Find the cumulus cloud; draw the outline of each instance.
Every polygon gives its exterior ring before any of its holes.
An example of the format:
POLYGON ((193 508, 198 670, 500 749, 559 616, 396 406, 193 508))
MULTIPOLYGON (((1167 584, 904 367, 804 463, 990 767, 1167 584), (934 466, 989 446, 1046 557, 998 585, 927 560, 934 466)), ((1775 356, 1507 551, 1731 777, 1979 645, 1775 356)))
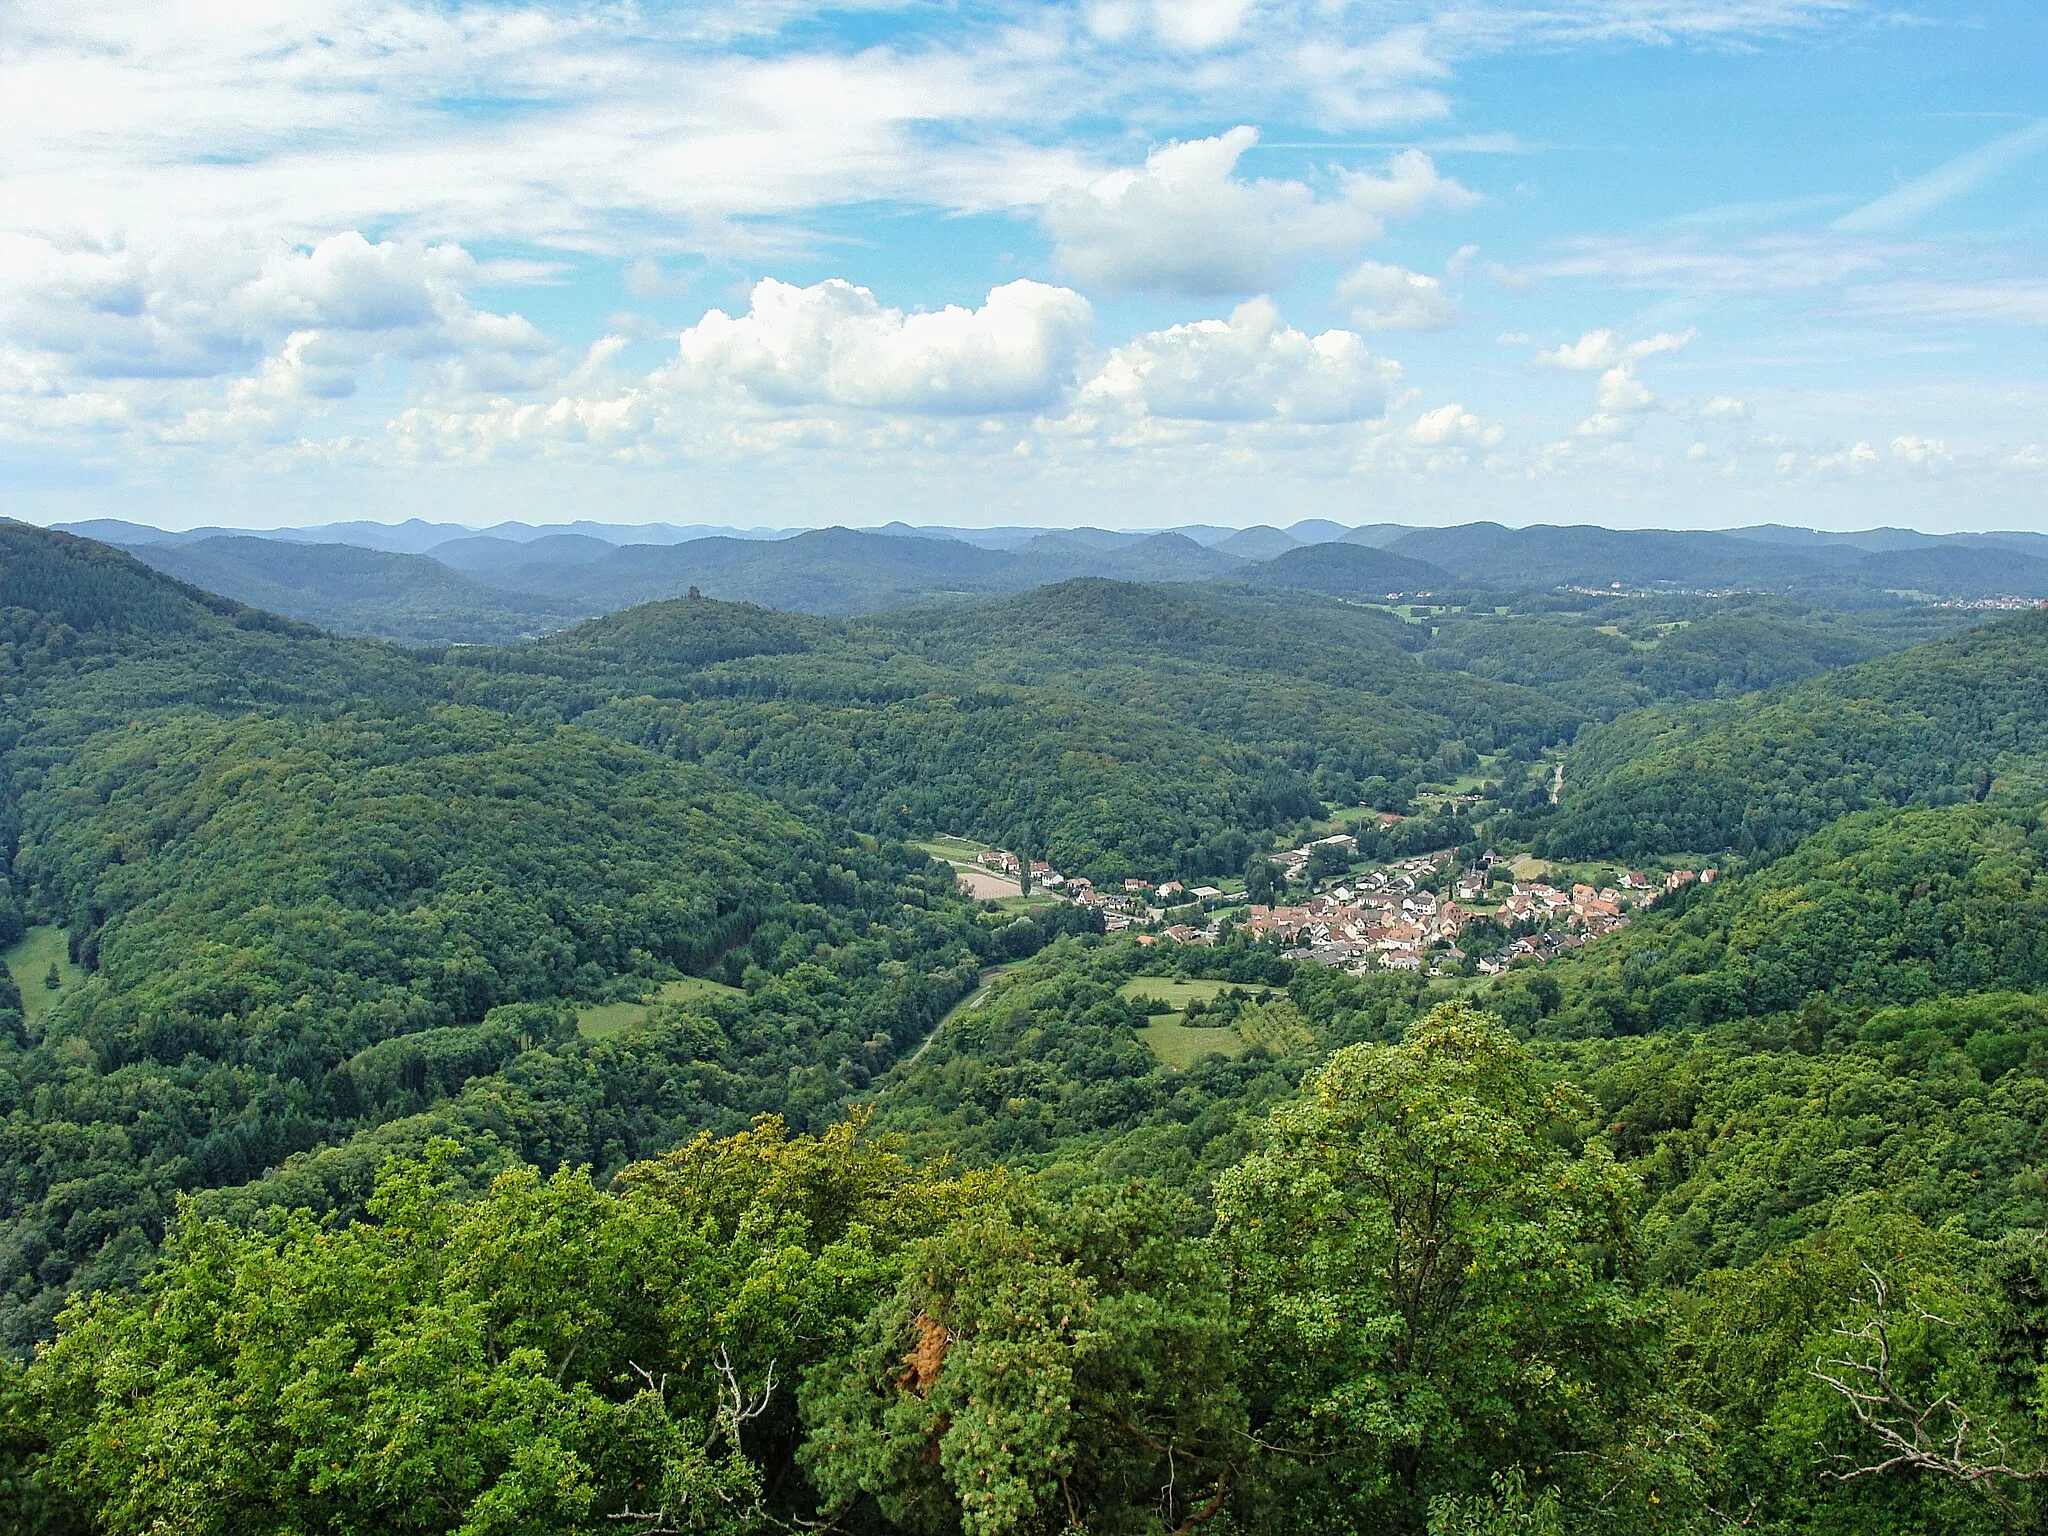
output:
POLYGON ((1458 302, 1444 292, 1440 279, 1392 265, 1365 260, 1339 283, 1338 294, 1353 303, 1353 319, 1371 330, 1427 331, 1447 328, 1458 319, 1458 302))
POLYGON ((1620 438, 1632 431, 1635 418, 1658 407, 1657 398, 1636 375, 1635 369, 1643 360, 1680 350, 1696 337, 1697 332, 1663 333, 1628 343, 1610 328, 1584 333, 1578 341, 1537 353, 1537 364, 1572 371, 1600 371, 1595 393, 1595 412, 1574 428, 1577 436, 1591 438, 1620 438))
POLYGON ((1894 463, 1911 468, 1936 468, 1954 461, 1945 439, 1901 435, 1894 437, 1889 447, 1894 463))
POLYGON ((1384 413, 1389 389, 1400 380, 1399 364, 1371 355, 1358 334, 1334 329, 1312 337, 1286 325, 1271 300, 1260 298, 1239 305, 1226 320, 1202 321, 1144 334, 1111 351, 1099 374, 1082 388, 1078 403, 1082 409, 1114 408, 1130 414, 1204 422, 1277 421, 1325 425, 1374 418, 1384 413))
POLYGON ((1747 420, 1751 409, 1743 399, 1728 395, 1716 395, 1707 400, 1700 408, 1700 414, 1708 419, 1747 420))
POLYGON ((1822 472, 1844 470, 1856 472, 1878 462, 1880 457, 1867 441, 1859 441, 1849 448, 1816 456, 1814 463, 1815 471, 1822 472))
POLYGON ((1576 342, 1538 353, 1536 361, 1541 364, 1573 371, 1600 371, 1632 366, 1647 358, 1680 350, 1697 337, 1697 331, 1691 328, 1682 333, 1660 333, 1632 343, 1624 342, 1616 331, 1601 329, 1586 333, 1576 342))
POLYGON ((1150 291, 1191 295, 1223 295, 1262 291, 1275 285, 1293 261, 1307 253, 1351 251, 1383 234, 1386 219, 1431 208, 1462 209, 1478 201, 1475 194, 1438 172, 1430 157, 1412 149, 1393 156, 1382 174, 1344 171, 1328 197, 1301 181, 1239 178, 1234 174, 1240 157, 1259 140, 1257 129, 1242 125, 1213 138, 1173 143, 1152 152, 1142 168, 1126 168, 1052 196, 1044 214, 1062 267, 1082 282, 1108 292, 1150 291))
POLYGON ((980 309, 951 306, 931 313, 908 313, 883 306, 871 291, 836 278, 804 288, 766 278, 753 288, 748 312, 735 318, 715 308, 682 334, 671 378, 679 387, 734 388, 769 406, 830 406, 939 415, 1028 411, 1046 407, 1070 385, 1093 321, 1089 304, 1073 290, 1022 280, 992 289, 980 309))
POLYGON ((1432 447, 1459 444, 1492 448, 1505 440, 1505 430, 1497 424, 1488 424, 1459 404, 1448 404, 1422 413, 1408 428, 1406 434, 1409 441, 1419 446, 1432 447))
POLYGON ((363 372, 386 362, 414 365, 418 385, 448 394, 531 388, 554 377, 558 349, 526 319, 479 308, 463 292, 480 274, 469 252, 454 244, 370 240, 352 230, 307 246, 255 246, 226 239, 152 242, 0 235, 0 333, 8 337, 0 383, 16 422, 47 421, 49 402, 97 400, 102 406, 72 421, 151 435, 158 441, 209 442, 281 432, 353 395, 363 372))
POLYGON ((243 372, 287 337, 298 336, 297 353, 327 378, 317 393, 342 394, 351 371, 379 352, 414 359, 485 354, 524 360, 553 350, 541 333, 523 318, 478 310, 462 291, 476 276, 476 263, 459 245, 370 240, 348 231, 306 247, 249 248, 218 240, 139 245, 0 236, 0 324, 18 344, 57 354, 71 373, 95 379, 207 378, 243 372))
POLYGON ((1619 366, 1603 372, 1596 393, 1596 404, 1601 411, 1619 414, 1634 414, 1649 410, 1656 404, 1655 397, 1626 366, 1619 366))

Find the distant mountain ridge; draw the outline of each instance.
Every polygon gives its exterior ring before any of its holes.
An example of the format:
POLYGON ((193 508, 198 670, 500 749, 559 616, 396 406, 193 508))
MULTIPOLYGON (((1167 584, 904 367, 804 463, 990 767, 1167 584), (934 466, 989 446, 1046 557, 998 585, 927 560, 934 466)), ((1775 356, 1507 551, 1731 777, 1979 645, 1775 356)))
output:
POLYGON ((553 631, 583 615, 548 600, 494 589, 424 556, 373 550, 346 544, 292 544, 259 538, 222 536, 178 545, 130 545, 133 553, 156 570, 206 590, 220 592, 250 605, 314 623, 338 634, 379 637, 417 643, 509 641, 553 631))
POLYGON ((421 643, 500 642, 695 589, 711 597, 834 616, 1015 592, 1085 577, 1148 582, 1240 581, 1369 601, 1428 592, 1451 602, 1527 593, 1744 592, 1785 594, 1847 607, 2048 598, 2048 537, 2029 533, 1932 535, 1891 527, 1844 534, 1767 525, 1724 532, 1483 523, 1439 528, 1315 521, 1233 530, 1206 524, 1159 532, 1102 529, 826 528, 800 531, 576 523, 549 529, 511 522, 480 532, 416 520, 399 525, 337 524, 326 530, 167 533, 125 521, 78 525, 75 531, 124 547, 158 568, 243 601, 345 632, 421 643))

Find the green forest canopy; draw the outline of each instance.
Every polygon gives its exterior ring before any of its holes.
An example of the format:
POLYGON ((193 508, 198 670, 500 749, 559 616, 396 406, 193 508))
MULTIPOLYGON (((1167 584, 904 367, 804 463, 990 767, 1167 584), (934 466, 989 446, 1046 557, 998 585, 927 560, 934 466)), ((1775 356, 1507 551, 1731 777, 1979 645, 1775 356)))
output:
POLYGON ((929 614, 826 621, 690 599, 613 616, 532 648, 421 654, 326 636, 171 582, 91 543, 0 525, 6 933, 61 931, 70 979, 32 1022, 10 979, 0 998, 0 1500, 32 1531, 770 1531, 801 1523, 864 1532, 1986 1532, 2035 1528, 2048 1438, 2048 961, 2039 896, 2048 841, 2029 725, 2046 631, 2033 615, 1832 671, 1913 636, 1911 623, 1780 607, 1672 616, 1606 636, 1598 613, 1397 617, 1300 594, 1089 583, 929 614), (1023 916, 972 904, 904 832, 1027 833, 1081 868, 1197 871, 1239 863, 1370 777, 1415 782, 1485 752, 1501 783, 1464 817, 1512 848, 1740 850, 1724 871, 1557 964, 1484 981, 1328 971, 1234 936, 1211 950, 1106 938, 1072 905, 1023 916), (1147 981, 1203 981, 1204 1025, 1243 1049, 1168 1067, 1143 1041, 1147 981), (716 977, 600 1040, 576 1031, 578 1005, 647 999, 681 976, 716 977), (1553 809, 1537 754, 1617 712, 1582 738, 1553 809), (1773 693, 1633 712, 1642 698, 1730 693, 1821 670, 1773 693), (1511 678, 1515 625, 1557 642, 1511 678))

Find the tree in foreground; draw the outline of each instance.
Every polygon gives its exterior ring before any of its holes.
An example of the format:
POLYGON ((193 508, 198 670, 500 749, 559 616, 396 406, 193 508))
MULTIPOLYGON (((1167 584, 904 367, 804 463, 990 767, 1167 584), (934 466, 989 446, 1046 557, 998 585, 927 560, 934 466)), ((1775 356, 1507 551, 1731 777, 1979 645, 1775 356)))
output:
POLYGON ((1258 1462, 1244 1512, 1273 1527, 1421 1531, 1433 1499, 1487 1499, 1503 1473, 1637 1504, 1613 1511, 1624 1529, 1654 1529, 1665 1497, 1613 1452, 1651 1367, 1652 1315, 1637 1286, 1632 1179, 1598 1147, 1573 1150, 1567 1133, 1581 1107, 1571 1090, 1545 1083, 1532 1058, 1496 1020, 1462 1004, 1439 1006, 1394 1046, 1359 1045, 1337 1052, 1298 1100, 1273 1113, 1267 1146, 1222 1178, 1217 1197, 1217 1239, 1228 1260, 1258 1462))

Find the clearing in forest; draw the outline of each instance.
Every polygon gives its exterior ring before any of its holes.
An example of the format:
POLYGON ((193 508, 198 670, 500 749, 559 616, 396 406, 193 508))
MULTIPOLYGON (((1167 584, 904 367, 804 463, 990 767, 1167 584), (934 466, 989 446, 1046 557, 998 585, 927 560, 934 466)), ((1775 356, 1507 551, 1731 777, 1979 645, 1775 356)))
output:
POLYGON ((643 1022, 650 1008, 656 1004, 680 1002, 695 996, 742 996, 740 990, 721 983, 702 978, 686 977, 664 983, 652 998, 631 1002, 618 1002, 585 1006, 578 1009, 578 1031, 585 1039, 602 1039, 643 1022))
POLYGON ((5 962, 22 996, 25 1019, 34 1024, 74 987, 85 979, 85 972, 69 960, 66 934, 60 927, 40 926, 29 929, 22 939, 5 951, 5 962), (52 964, 57 968, 59 985, 53 989, 47 984, 52 964))

